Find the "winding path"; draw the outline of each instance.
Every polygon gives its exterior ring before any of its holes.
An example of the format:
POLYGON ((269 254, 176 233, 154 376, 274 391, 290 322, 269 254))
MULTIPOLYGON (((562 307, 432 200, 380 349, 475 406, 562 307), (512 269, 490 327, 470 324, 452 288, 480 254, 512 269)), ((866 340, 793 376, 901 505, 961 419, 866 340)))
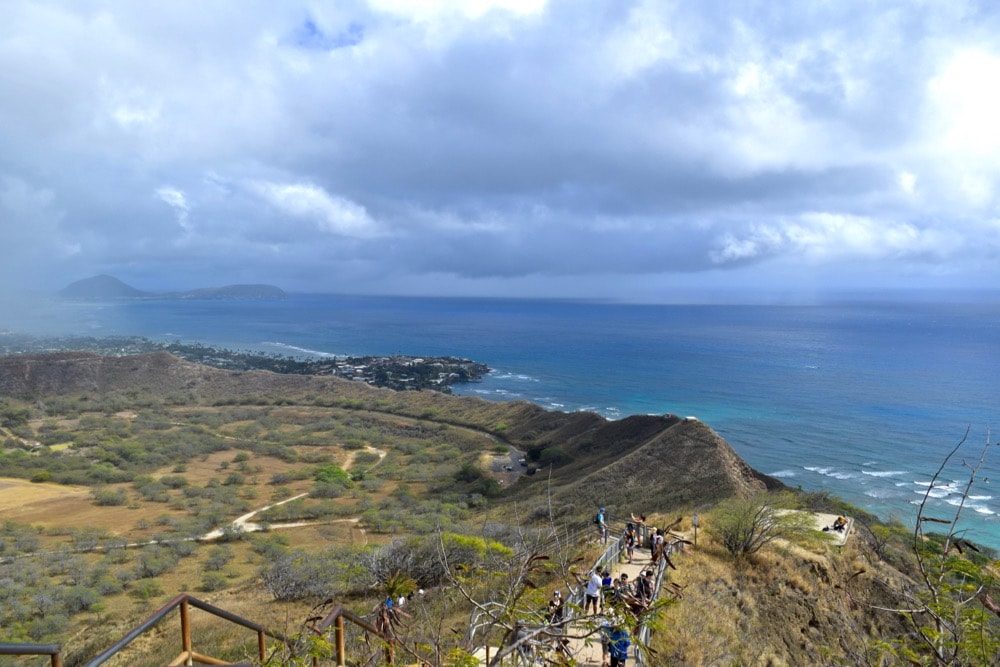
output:
MULTIPOLYGON (((213 541, 221 538, 229 527, 241 533, 262 531, 266 528, 270 530, 308 526, 323 523, 347 522, 356 525, 361 521, 359 517, 338 520, 330 522, 297 522, 278 524, 263 524, 250 521, 258 514, 272 508, 309 496, 308 491, 289 498, 257 509, 240 516, 224 527, 215 529, 195 539, 199 541, 213 541)), ((351 450, 343 466, 344 471, 348 471, 353 467, 359 450, 351 450)), ((364 450, 378 455, 378 460, 374 465, 381 463, 387 455, 387 452, 368 445, 364 450)), ((367 536, 364 529, 360 529, 364 538, 367 544, 367 536)))

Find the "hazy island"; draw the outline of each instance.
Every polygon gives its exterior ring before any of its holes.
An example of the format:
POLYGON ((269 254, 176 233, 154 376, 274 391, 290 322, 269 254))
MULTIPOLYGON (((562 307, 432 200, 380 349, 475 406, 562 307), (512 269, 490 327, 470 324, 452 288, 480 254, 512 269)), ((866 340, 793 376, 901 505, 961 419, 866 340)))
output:
POLYGON ((157 293, 140 290, 112 276, 99 275, 77 281, 65 287, 56 294, 59 298, 70 300, 141 299, 204 300, 269 300, 286 298, 286 293, 276 286, 264 284, 237 284, 218 287, 210 287, 184 291, 157 293))

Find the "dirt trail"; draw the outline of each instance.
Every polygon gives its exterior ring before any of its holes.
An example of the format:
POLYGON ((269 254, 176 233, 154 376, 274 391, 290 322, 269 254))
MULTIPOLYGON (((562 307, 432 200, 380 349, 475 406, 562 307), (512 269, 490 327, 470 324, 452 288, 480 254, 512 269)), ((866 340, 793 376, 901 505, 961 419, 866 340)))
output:
MULTIPOLYGON (((297 522, 266 525, 250 521, 258 514, 272 508, 309 496, 308 491, 290 498, 254 510, 237 518, 228 525, 240 533, 251 532, 256 532, 266 529, 279 529, 301 527, 318 524, 324 522, 297 522)), ((221 538, 224 534, 226 528, 218 528, 201 536, 198 541, 212 541, 221 538)), ((354 465, 359 450, 351 450, 343 466, 344 471, 349 471, 354 465)), ((368 445, 364 450, 378 455, 378 461, 374 465, 381 463, 387 455, 387 452, 368 445)), ((347 522, 356 525, 360 520, 359 516, 350 518, 338 520, 336 522, 347 522)), ((360 529, 363 536, 367 544, 367 536, 364 530, 360 529)))

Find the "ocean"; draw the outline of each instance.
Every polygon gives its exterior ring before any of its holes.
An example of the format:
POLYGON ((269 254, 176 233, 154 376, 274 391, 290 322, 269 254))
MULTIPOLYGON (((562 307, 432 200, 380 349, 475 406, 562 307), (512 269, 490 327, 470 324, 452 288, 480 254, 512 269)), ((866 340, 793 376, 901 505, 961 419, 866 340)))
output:
MULTIPOLYGON (((961 500, 970 472, 961 462, 978 462, 1000 409, 1000 302, 850 302, 804 306, 633 305, 561 300, 382 297, 296 294, 279 301, 131 301, 96 303, 50 303, 37 308, 34 320, 5 324, 16 331, 94 335, 134 335, 291 355, 455 355, 487 363, 493 370, 482 382, 454 387, 455 393, 497 400, 527 400, 556 411, 590 410, 614 420, 633 414, 672 414, 697 417, 718 431, 753 468, 808 490, 826 490, 885 518, 891 516, 911 525, 930 478, 948 452, 966 437, 966 446, 931 493, 931 514, 950 519, 961 500)), ((991 450, 967 498, 961 522, 969 538, 1000 549, 1000 452, 991 450)))

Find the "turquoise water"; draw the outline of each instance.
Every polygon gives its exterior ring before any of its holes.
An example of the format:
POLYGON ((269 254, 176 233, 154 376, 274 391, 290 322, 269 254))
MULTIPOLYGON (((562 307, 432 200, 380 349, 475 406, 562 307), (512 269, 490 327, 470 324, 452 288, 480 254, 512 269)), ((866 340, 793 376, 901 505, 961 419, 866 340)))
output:
MULTIPOLYGON (((910 522, 932 472, 969 429, 966 460, 978 459, 996 415, 1000 381, 1000 307, 997 303, 851 303, 817 306, 644 306, 571 301, 406 298, 294 295, 287 300, 266 302, 158 301, 51 305, 39 310, 36 321, 17 328, 102 335, 127 334, 292 354, 363 354, 458 355, 487 363, 494 371, 483 382, 456 388, 456 392, 499 400, 528 400, 558 411, 593 410, 607 417, 668 413, 698 417, 719 432, 754 468, 806 489, 827 489, 872 511, 910 522)), ((994 495, 987 479, 979 479, 963 516, 971 537, 1000 548, 1000 490, 994 495)), ((932 492, 935 515, 948 516, 958 502, 969 471, 957 464, 932 492)), ((1000 479, 999 451, 988 460, 981 477, 1000 479)))

